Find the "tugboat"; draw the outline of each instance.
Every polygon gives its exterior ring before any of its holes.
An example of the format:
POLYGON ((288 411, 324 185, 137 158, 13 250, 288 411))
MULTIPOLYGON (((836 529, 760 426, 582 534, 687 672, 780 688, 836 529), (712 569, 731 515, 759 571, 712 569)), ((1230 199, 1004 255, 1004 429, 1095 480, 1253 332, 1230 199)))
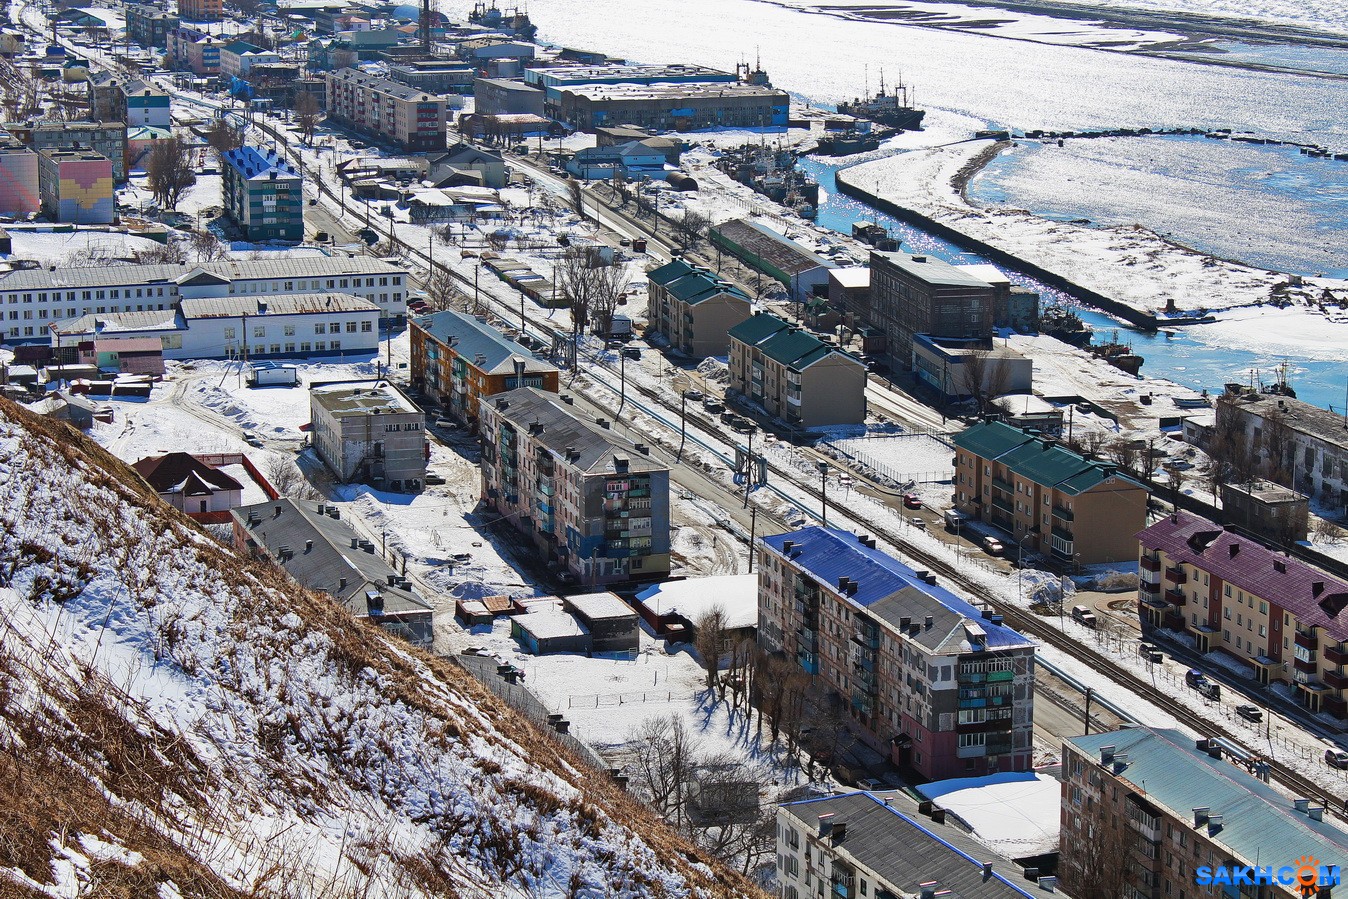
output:
POLYGON ((888 127, 900 130, 920 130, 926 112, 911 105, 908 87, 901 80, 893 92, 886 92, 882 71, 879 91, 874 97, 864 100, 857 98, 850 102, 838 103, 838 112, 859 118, 867 119, 888 127))
POLYGON ((1074 346, 1083 347, 1089 344, 1092 338, 1092 330, 1082 321, 1078 315, 1062 305, 1055 304, 1045 307, 1040 316, 1039 330, 1044 334, 1074 346))
POLYGON ((832 156, 843 156, 872 151, 879 149, 882 137, 875 133, 863 133, 852 130, 827 135, 818 139, 815 149, 810 151, 813 155, 832 156))
POLYGON ((526 40, 532 40, 536 35, 538 28, 531 20, 526 10, 521 12, 517 7, 509 17, 506 26, 510 30, 520 37, 526 40))

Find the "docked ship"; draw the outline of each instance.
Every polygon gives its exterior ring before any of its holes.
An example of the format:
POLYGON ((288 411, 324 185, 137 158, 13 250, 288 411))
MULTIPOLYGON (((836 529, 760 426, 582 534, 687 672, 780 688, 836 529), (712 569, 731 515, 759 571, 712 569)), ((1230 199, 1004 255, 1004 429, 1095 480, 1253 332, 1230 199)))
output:
POLYGON ((537 26, 533 24, 527 12, 522 12, 517 8, 507 15, 498 8, 494 0, 489 7, 483 0, 478 0, 468 15, 468 22, 487 28, 505 30, 525 39, 531 39, 537 34, 537 26))
POLYGON ((1074 346, 1083 347, 1091 342, 1093 333, 1090 327, 1085 324, 1077 314, 1059 304, 1047 306, 1040 314, 1039 331, 1074 346))
POLYGON ((863 133, 855 131, 830 133, 818 139, 816 147, 810 152, 815 155, 832 156, 844 156, 877 150, 881 142, 881 136, 875 133, 863 133))
POLYGON ((900 130, 920 130, 925 111, 917 108, 911 104, 909 88, 901 81, 891 92, 886 89, 882 73, 879 92, 869 99, 854 98, 851 102, 838 103, 838 112, 874 122, 887 127, 900 130))

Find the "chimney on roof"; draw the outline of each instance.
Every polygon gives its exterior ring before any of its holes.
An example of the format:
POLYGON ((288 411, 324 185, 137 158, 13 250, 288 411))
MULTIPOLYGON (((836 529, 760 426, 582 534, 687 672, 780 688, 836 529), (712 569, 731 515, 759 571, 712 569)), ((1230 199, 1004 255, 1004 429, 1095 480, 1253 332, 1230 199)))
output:
POLYGON ((1209 836, 1215 835, 1223 829, 1223 816, 1219 814, 1214 815, 1209 815, 1207 823, 1209 836))
POLYGON ((1313 597, 1317 597, 1324 592, 1326 585, 1324 581, 1316 581, 1312 583, 1312 593, 1313 597))
POLYGON ((919 886, 919 899, 935 899, 937 884, 935 881, 921 883, 919 886))
POLYGON ((1054 892, 1056 888, 1056 876, 1049 875, 1049 876, 1039 877, 1038 884, 1040 888, 1047 892, 1054 892))
POLYGON ((1294 811, 1302 813, 1306 813, 1310 804, 1310 799, 1306 798, 1297 798, 1293 800, 1294 811))
POLYGON ((991 863, 984 862, 982 866, 982 878, 984 882, 988 881, 992 876, 992 871, 993 867, 991 863))
POLYGON ((1108 765, 1112 763, 1116 749, 1115 745, 1109 745, 1100 747, 1100 763, 1103 765, 1108 765))
POLYGON ((833 826, 831 835, 833 840, 835 843, 842 842, 846 836, 846 822, 835 822, 833 826))
POLYGON ((311 552, 313 548, 313 541, 310 539, 305 541, 305 553, 311 552))
POLYGON ((818 816, 818 836, 823 837, 829 836, 832 833, 834 813, 826 813, 818 816))
POLYGON ((346 577, 340 577, 339 580, 339 584, 338 586, 339 592, 343 591, 347 588, 348 582, 346 577))
POLYGON ((1230 558, 1235 558, 1238 554, 1240 550, 1240 547, 1238 543, 1232 543, 1229 547, 1229 554, 1230 558))
POLYGON ((1286 563, 1279 559, 1274 560, 1274 568, 1276 572, 1281 573, 1286 573, 1286 563))
POLYGON ((931 630, 934 624, 934 620, 933 616, 929 615, 925 617, 924 630, 931 630))
POLYGON ((1210 807, 1194 807, 1192 810, 1195 827, 1199 827, 1207 823, 1209 819, 1210 807))
POLYGON ((1128 762, 1128 754, 1124 753, 1114 752, 1112 759, 1113 774, 1117 774, 1121 773, 1127 768, 1128 762))
POLYGON ((282 506, 277 504, 274 508, 273 518, 281 517, 282 511, 282 506))
POLYGON ((1307 813, 1311 820, 1318 821, 1322 821, 1325 810, 1325 806, 1316 806, 1308 809, 1307 813))
POLYGON ((839 592, 846 592, 850 582, 850 576, 840 576, 838 579, 838 588, 839 592))

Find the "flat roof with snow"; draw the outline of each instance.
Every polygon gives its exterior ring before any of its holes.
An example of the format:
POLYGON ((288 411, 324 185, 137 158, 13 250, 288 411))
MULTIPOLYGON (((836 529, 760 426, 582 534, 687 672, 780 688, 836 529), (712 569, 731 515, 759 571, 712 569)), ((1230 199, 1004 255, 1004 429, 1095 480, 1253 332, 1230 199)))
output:
POLYGON ((566 601, 578 614, 591 621, 609 619, 636 618, 636 612, 618 596, 610 592, 601 592, 567 597, 566 601))
POLYGON ((1030 772, 1003 772, 980 777, 960 778, 923 784, 915 787, 921 794, 964 822, 979 842, 1008 858, 1019 858, 1053 851, 1058 847, 1062 790, 1060 782, 1052 776, 1030 772))
POLYGON ((685 579, 681 581, 669 581, 653 585, 637 594, 637 600, 657 615, 677 614, 695 624, 699 618, 719 605, 726 614, 726 626, 732 628, 755 627, 758 619, 758 575, 727 575, 685 579))
POLYGON ((552 608, 548 608, 516 616, 513 620, 517 626, 537 640, 554 639, 585 636, 589 633, 588 629, 571 614, 552 608))

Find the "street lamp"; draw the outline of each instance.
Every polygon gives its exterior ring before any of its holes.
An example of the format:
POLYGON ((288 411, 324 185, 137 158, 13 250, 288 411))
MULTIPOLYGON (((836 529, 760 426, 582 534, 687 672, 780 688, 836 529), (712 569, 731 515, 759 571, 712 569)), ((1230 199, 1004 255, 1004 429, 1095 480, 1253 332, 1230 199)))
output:
POLYGON ((821 515, 822 526, 827 528, 827 475, 829 468, 829 464, 822 460, 817 462, 818 469, 821 477, 821 496, 822 500, 821 515))
POLYGON ((681 462, 682 453, 684 449, 686 438, 686 409, 688 397, 686 389, 681 392, 680 421, 680 443, 676 461, 681 462))

